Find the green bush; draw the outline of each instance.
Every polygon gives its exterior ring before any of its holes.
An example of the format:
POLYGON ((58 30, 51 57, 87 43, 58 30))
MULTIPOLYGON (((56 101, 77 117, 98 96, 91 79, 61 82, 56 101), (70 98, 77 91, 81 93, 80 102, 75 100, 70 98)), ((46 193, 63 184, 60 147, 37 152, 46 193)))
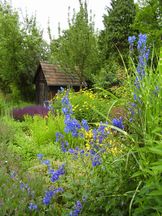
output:
MULTIPOLYGON (((110 94, 108 99, 106 93, 101 95, 96 92, 95 94, 92 90, 82 90, 78 92, 69 91, 69 99, 71 103, 73 108, 73 112, 76 119, 80 121, 83 119, 86 119, 89 123, 93 123, 102 121, 106 121, 107 116, 108 118, 108 113, 111 106, 114 101, 114 97, 112 101, 110 94), (107 98, 104 98, 104 94, 105 96, 107 98)), ((56 111, 61 113, 61 110, 62 106, 61 101, 63 97, 66 93, 66 90, 65 92, 57 94, 56 98, 54 98, 53 103, 54 108, 56 111)))

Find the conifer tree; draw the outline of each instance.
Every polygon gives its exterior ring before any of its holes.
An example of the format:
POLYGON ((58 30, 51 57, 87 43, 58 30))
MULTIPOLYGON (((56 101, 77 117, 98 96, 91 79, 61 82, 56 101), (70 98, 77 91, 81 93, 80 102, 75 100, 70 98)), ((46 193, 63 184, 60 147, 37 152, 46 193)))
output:
POLYGON ((111 3, 111 7, 107 7, 107 14, 104 15, 104 19, 103 21, 105 29, 101 32, 100 39, 100 44, 102 52, 103 58, 105 60, 106 60, 113 56, 116 58, 120 59, 118 50, 119 51, 120 51, 123 56, 127 55, 128 47, 128 36, 132 35, 132 25, 134 21, 135 15, 135 9, 134 0, 112 0, 111 3))

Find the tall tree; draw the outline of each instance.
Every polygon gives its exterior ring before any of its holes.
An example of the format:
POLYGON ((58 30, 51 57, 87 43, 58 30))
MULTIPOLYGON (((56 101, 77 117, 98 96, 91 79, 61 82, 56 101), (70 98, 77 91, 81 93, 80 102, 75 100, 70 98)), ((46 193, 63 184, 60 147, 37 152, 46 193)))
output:
POLYGON ((20 31, 19 20, 18 14, 17 12, 12 10, 11 6, 7 4, 7 2, 2 3, 1 1, 0 3, 0 29, 1 27, 0 36, 0 80, 1 88, 6 91, 9 91, 9 87, 11 83, 15 82, 15 80, 17 80, 19 74, 18 73, 18 66, 20 59, 20 54, 19 50, 21 49, 21 45, 22 39, 20 31))
POLYGON ((111 3, 111 7, 107 7, 107 14, 104 15, 104 19, 103 21, 105 29, 101 32, 100 39, 100 43, 103 56, 103 59, 106 60, 113 56, 116 58, 120 59, 118 50, 120 51, 123 56, 127 54, 128 48, 128 38, 132 33, 132 25, 134 21, 135 15, 135 9, 134 0, 112 0, 111 3))
POLYGON ((94 32, 93 23, 89 21, 87 7, 86 2, 84 3, 80 2, 80 9, 78 13, 74 15, 71 21, 69 19, 69 29, 63 32, 63 35, 57 40, 53 40, 51 44, 52 50, 51 48, 52 54, 52 62, 59 64, 66 73, 70 73, 77 74, 80 80, 81 85, 84 79, 89 80, 91 79, 91 75, 97 71, 99 59, 98 56, 97 38, 94 32))
POLYGON ((153 43, 158 50, 160 46, 160 43, 162 47, 162 41, 161 43, 162 37, 162 1, 160 0, 140 0, 136 16, 134 24, 134 29, 139 32, 144 33, 148 35, 148 44, 149 42, 152 46, 153 43))
POLYGON ((26 99, 30 99, 31 91, 33 88, 33 80, 37 65, 39 60, 46 59, 47 48, 47 44, 45 42, 42 37, 42 31, 37 27, 36 18, 34 17, 30 17, 26 16, 23 23, 19 23, 19 16, 17 11, 15 11, 7 1, 0 1, 0 25, 1 29, 0 34, 0 57, 1 55, 0 62, 0 89, 6 92, 12 92, 15 88, 19 92, 22 97, 26 99))
POLYGON ((30 16, 26 15, 21 30, 22 39, 21 62, 19 75, 19 79, 17 79, 17 85, 20 90, 22 95, 26 98, 30 98, 30 94, 34 93, 33 88, 33 83, 34 77, 39 61, 47 60, 48 58, 48 46, 47 42, 44 41, 43 36, 43 31, 38 28, 35 16, 28 17, 30 16))

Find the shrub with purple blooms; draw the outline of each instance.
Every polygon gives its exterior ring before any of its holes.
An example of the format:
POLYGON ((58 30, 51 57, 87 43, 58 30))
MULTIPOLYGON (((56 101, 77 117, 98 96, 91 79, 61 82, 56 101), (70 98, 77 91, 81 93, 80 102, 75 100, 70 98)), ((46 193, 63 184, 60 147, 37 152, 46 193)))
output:
POLYGON ((49 109, 46 107, 38 105, 36 107, 36 105, 34 106, 28 106, 23 108, 13 109, 12 114, 12 115, 15 120, 19 120, 20 121, 24 120, 24 117, 28 115, 28 116, 32 116, 33 117, 34 115, 38 115, 44 117, 48 115, 49 109))

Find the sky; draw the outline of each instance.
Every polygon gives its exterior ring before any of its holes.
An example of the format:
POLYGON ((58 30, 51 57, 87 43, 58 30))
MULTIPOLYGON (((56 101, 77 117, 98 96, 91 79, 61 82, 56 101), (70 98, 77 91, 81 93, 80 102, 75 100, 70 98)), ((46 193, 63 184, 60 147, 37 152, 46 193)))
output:
MULTIPOLYGON (((27 10, 28 15, 36 14, 38 25, 39 27, 44 29, 44 39, 48 40, 47 28, 48 24, 48 20, 50 21, 50 25, 52 34, 56 39, 58 36, 58 23, 60 23, 61 30, 64 30, 68 28, 68 8, 70 5, 70 18, 73 14, 73 10, 75 7, 76 12, 78 11, 79 7, 79 0, 11 0, 11 5, 12 3, 13 8, 18 9, 20 13, 20 17, 26 16, 25 15, 27 10)), ((87 0, 88 10, 88 11, 92 10, 92 14, 96 16, 94 18, 95 24, 95 28, 99 30, 103 29, 103 24, 102 22, 104 13, 106 13, 106 7, 110 5, 110 0, 87 0)))

